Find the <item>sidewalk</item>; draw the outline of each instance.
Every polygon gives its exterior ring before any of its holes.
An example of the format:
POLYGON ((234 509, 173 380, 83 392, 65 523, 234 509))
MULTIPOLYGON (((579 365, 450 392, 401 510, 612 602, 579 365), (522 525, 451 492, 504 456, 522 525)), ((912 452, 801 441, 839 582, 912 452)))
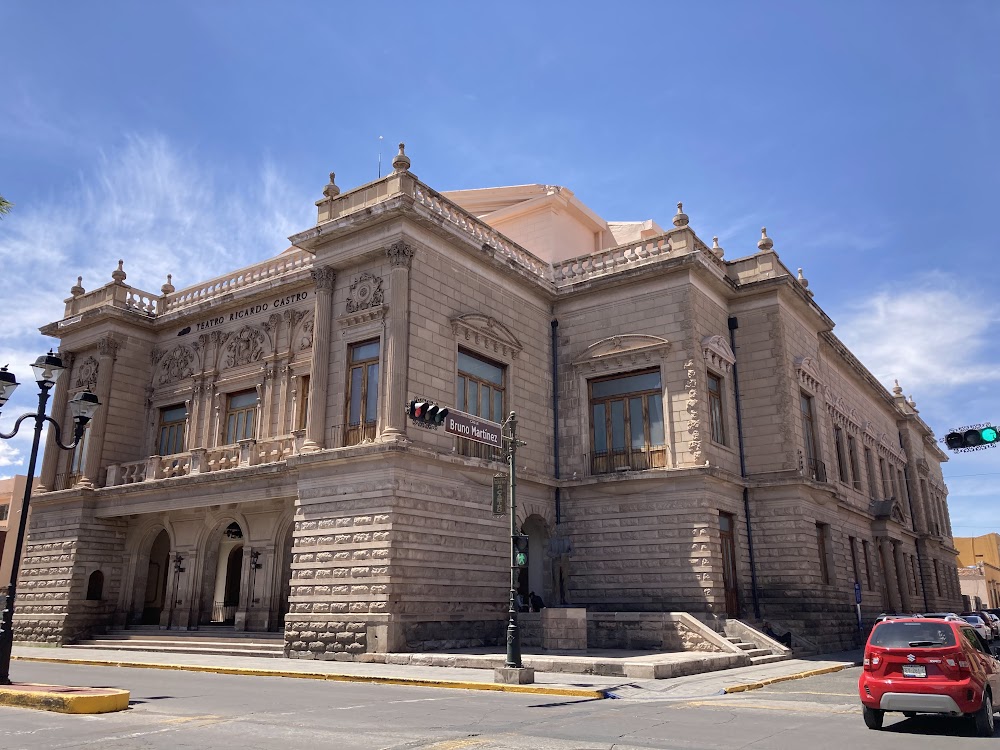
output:
MULTIPOLYGON (((613 698, 632 700, 680 700, 748 690, 769 683, 843 669, 860 662, 861 651, 853 651, 663 679, 640 679, 536 670, 534 685, 512 685, 493 683, 493 670, 467 667, 281 659, 255 657, 113 651, 81 648, 67 649, 18 645, 12 650, 15 661, 163 669, 352 682, 360 682, 444 688, 530 693, 598 699, 613 698)), ((548 656, 544 660, 557 660, 570 657, 548 656)))

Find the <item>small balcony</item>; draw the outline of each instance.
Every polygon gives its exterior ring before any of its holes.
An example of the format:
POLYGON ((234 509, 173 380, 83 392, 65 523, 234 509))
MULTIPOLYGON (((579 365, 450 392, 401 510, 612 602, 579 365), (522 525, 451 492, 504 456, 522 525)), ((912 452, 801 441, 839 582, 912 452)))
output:
POLYGON ((665 445, 644 447, 629 447, 608 451, 585 454, 585 459, 590 468, 591 475, 609 474, 630 471, 643 471, 652 469, 667 468, 667 449, 665 445))
POLYGON ((826 468, 823 462, 816 459, 805 459, 803 463, 803 475, 814 481, 824 483, 828 482, 826 468))

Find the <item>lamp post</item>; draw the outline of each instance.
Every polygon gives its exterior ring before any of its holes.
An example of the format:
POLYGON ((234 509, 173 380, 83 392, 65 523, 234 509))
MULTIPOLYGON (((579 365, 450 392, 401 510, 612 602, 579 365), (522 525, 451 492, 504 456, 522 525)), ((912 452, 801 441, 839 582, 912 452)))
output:
MULTIPOLYGON (((92 418, 100 403, 96 395, 87 391, 80 392, 72 398, 69 404, 74 422, 74 439, 71 445, 62 445, 59 423, 44 414, 50 392, 65 368, 60 358, 51 351, 46 355, 40 356, 32 366, 39 389, 38 411, 20 416, 9 434, 0 433, 0 439, 10 439, 14 437, 25 420, 34 419, 34 432, 18 526, 14 544, 10 580, 6 590, 6 597, 0 621, 0 685, 10 685, 9 671, 13 640, 13 619, 16 591, 16 585, 26 530, 29 504, 43 426, 47 420, 55 428, 55 444, 63 450, 72 450, 79 444, 87 424, 92 418)), ((15 376, 4 366, 0 371, 0 409, 4 406, 18 385, 15 376)))
POLYGON ((509 488, 510 540, 510 566, 511 572, 509 597, 508 624, 506 633, 507 647, 505 667, 518 669, 522 669, 521 641, 518 623, 516 601, 520 568, 517 558, 518 552, 516 541, 518 536, 516 518, 516 447, 527 444, 517 439, 517 423, 516 414, 512 411, 502 426, 502 430, 509 430, 508 434, 502 435, 507 444, 507 456, 509 471, 509 488))

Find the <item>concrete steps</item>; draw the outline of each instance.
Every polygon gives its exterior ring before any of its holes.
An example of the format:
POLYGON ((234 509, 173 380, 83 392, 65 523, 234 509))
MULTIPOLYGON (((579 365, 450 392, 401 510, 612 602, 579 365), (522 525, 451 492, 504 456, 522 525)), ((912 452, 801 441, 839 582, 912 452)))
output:
POLYGON ((279 658, 284 657, 284 639, 282 633, 251 633, 220 629, 212 629, 200 631, 165 631, 151 629, 139 630, 114 631, 91 639, 64 646, 68 649, 93 649, 124 652, 150 652, 184 654, 222 655, 279 658))
POLYGON ((726 635, 726 640, 735 645, 747 654, 750 658, 752 665, 757 665, 788 660, 791 658, 790 654, 784 653, 777 653, 768 648, 764 648, 755 643, 747 641, 739 637, 726 635))

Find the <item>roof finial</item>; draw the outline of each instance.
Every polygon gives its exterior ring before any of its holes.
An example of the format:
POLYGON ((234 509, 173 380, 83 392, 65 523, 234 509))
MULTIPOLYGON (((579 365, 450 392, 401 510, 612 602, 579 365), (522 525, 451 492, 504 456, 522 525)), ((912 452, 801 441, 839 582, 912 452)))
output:
POLYGON ((898 397, 903 395, 903 391, 898 381, 898 379, 894 379, 894 386, 892 390, 893 394, 898 397))
POLYGON ((767 236, 766 227, 762 227, 761 232, 761 238, 757 244, 758 249, 763 252, 772 250, 774 244, 772 240, 767 236))
POLYGON ((680 228, 688 225, 689 221, 689 217, 683 212, 683 204, 679 201, 677 204, 677 213, 673 218, 673 222, 674 226, 680 228))
POLYGON ((408 170, 411 164, 410 160, 405 154, 405 144, 401 142, 398 144, 399 148, 399 152, 393 160, 392 165, 395 171, 399 172, 408 170))
POLYGON ((172 284, 172 275, 168 273, 167 278, 167 282, 161 286, 161 292, 165 295, 173 293, 175 291, 175 287, 172 284))
POLYGON ((118 266, 117 270, 113 271, 111 275, 113 279, 116 284, 122 284, 127 276, 123 269, 123 260, 120 259, 118 262, 118 266))
POLYGON ((809 283, 807 279, 803 276, 803 268, 799 267, 798 270, 797 280, 800 285, 804 288, 808 288, 809 283))
POLYGON ((908 398, 907 404, 915 411, 917 411, 916 407, 916 403, 912 395, 912 393, 908 398))
POLYGON ((85 294, 85 290, 82 285, 82 276, 78 276, 77 283, 71 289, 71 294, 74 298, 79 297, 85 294))
POLYGON ((713 238, 713 245, 711 251, 717 258, 722 259, 724 254, 724 250, 719 244, 719 239, 716 235, 713 238))
POLYGON ((335 183, 335 173, 331 171, 329 174, 329 183, 324 187, 323 192, 324 196, 328 198, 332 198, 340 194, 340 188, 335 183))

